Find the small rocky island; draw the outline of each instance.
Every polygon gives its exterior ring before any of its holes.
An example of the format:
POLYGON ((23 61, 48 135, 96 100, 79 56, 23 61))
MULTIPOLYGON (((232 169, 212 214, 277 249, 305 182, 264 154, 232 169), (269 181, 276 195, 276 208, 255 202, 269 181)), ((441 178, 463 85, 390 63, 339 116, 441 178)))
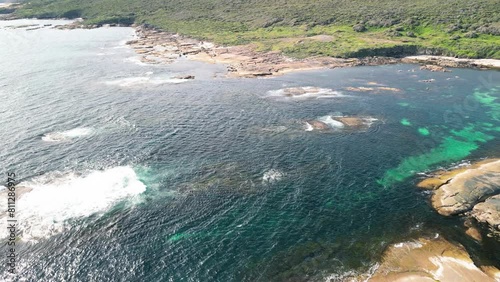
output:
POLYGON ((306 120, 305 125, 306 131, 329 131, 341 129, 351 129, 360 130, 369 128, 374 122, 378 121, 377 119, 372 117, 350 116, 334 116, 328 115, 312 120, 306 120))

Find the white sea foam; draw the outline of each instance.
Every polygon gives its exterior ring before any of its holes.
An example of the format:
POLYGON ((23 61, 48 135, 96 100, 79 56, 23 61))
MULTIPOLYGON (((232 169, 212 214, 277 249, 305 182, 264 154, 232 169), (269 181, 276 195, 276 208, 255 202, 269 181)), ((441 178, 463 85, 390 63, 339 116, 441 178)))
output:
POLYGON ((151 64, 143 63, 145 62, 141 61, 141 57, 137 56, 133 56, 135 57, 130 57, 123 60, 123 61, 127 63, 132 63, 141 66, 148 66, 151 64))
POLYGON ((369 280, 378 269, 380 266, 380 264, 376 263, 370 267, 367 272, 360 272, 353 270, 351 270, 339 273, 331 274, 325 277, 324 280, 326 282, 364 282, 369 281, 369 280))
POLYGON ((341 122, 333 119, 332 116, 329 115, 318 118, 317 120, 322 122, 335 129, 336 128, 343 128, 344 126, 345 125, 341 122))
POLYGON ((80 128, 75 128, 70 130, 58 132, 53 132, 46 134, 42 137, 42 140, 48 142, 57 142, 66 141, 75 138, 82 137, 90 135, 94 132, 94 128, 82 127, 78 127, 80 128))
POLYGON ((263 182, 268 183, 270 183, 282 180, 283 176, 284 178, 284 173, 283 173, 280 171, 275 169, 271 169, 271 170, 265 172, 262 178, 263 182))
POLYGON ((272 90, 267 92, 268 96, 273 97, 278 97, 294 99, 306 99, 317 98, 315 99, 324 98, 328 98, 345 97, 341 92, 336 91, 332 89, 315 87, 309 86, 304 87, 299 87, 285 88, 276 90, 272 90))
POLYGON ((182 83, 188 81, 188 80, 183 79, 167 78, 163 78, 147 76, 142 76, 144 77, 131 77, 114 80, 104 82, 105 84, 115 86, 125 87, 129 87, 148 84, 156 85, 167 84, 175 84, 182 83))
MULTIPOLYGON (((17 200, 17 217, 22 239, 28 241, 35 241, 40 238, 46 238, 71 228, 70 220, 83 218, 104 212, 118 202, 138 195, 145 191, 146 187, 139 179, 133 169, 128 166, 110 168, 103 171, 94 171, 81 176, 75 173, 64 174, 58 173, 51 173, 37 177, 30 181, 18 184, 18 187, 26 187, 30 189, 17 200)), ((7 235, 3 230, 1 238, 7 235)), ((6 220, 2 220, 1 225, 6 220)))
POLYGON ((368 118, 364 118, 363 120, 367 126, 370 126, 374 123, 380 120, 376 119, 378 118, 369 117, 368 118))
POLYGON ((133 63, 141 66, 145 66, 149 65, 145 63, 140 60, 140 57, 136 56, 132 56, 134 57, 131 57, 124 59, 124 63, 125 62, 133 63))
POLYGON ((305 123, 305 131, 313 131, 314 129, 312 125, 310 123, 306 122, 305 123))
POLYGON ((395 248, 399 248, 406 247, 410 249, 414 249, 423 247, 423 244, 419 242, 404 242, 402 243, 393 244, 395 248))

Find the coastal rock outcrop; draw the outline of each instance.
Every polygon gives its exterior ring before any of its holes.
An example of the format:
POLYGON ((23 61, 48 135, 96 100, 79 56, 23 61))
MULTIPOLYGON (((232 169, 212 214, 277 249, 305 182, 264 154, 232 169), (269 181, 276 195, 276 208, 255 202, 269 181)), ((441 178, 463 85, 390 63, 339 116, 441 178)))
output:
POLYGON ((437 56, 419 55, 417 56, 409 56, 402 59, 402 63, 416 63, 430 65, 435 65, 443 67, 460 68, 473 68, 496 69, 500 69, 500 60, 492 59, 470 59, 449 57, 437 56))
POLYGON ((349 91, 358 92, 376 92, 378 93, 382 91, 399 92, 401 92, 401 89, 392 87, 380 86, 376 87, 346 87, 345 89, 349 91))
POLYGON ((434 189, 432 200, 433 207, 441 214, 446 216, 459 214, 470 210, 478 203, 493 195, 500 194, 500 160, 489 160, 474 164, 468 167, 462 167, 451 171, 439 173, 435 176, 427 179, 418 184, 419 188, 434 189))
POLYGON ((446 240, 439 237, 432 239, 421 238, 414 241, 395 244, 389 246, 383 255, 382 262, 375 272, 366 281, 373 282, 416 281, 439 281, 443 282, 470 281, 498 281, 500 278, 500 270, 492 266, 484 266, 480 267, 476 266, 463 246, 457 244, 453 244, 446 240))
POLYGON ((306 126, 308 126, 309 131, 316 130, 320 130, 320 131, 324 130, 328 130, 332 128, 325 123, 320 121, 314 120, 310 120, 306 122, 306 126))
POLYGON ((483 202, 475 205, 471 213, 471 214, 476 220, 480 222, 487 223, 497 234, 500 233, 500 195, 496 195, 487 199, 483 202))
MULTIPOLYGON (((211 63, 228 64, 227 71, 228 76, 249 78, 275 76, 294 71, 367 65, 395 64, 400 62, 400 59, 381 57, 352 58, 314 57, 302 59, 291 58, 278 51, 259 52, 254 44, 232 46, 220 46, 213 43, 194 39, 174 33, 164 32, 145 25, 136 27, 137 38, 127 42, 140 56, 140 60, 145 63, 171 63, 180 56, 193 60, 211 63)), ((297 42, 302 41, 298 37, 297 42)), ((74 28, 70 26, 64 28, 74 28)))
POLYGON ((287 88, 273 92, 276 94, 280 94, 280 93, 284 96, 288 97, 305 98, 309 97, 310 98, 319 98, 336 97, 340 97, 342 94, 332 89, 316 87, 309 86, 305 87, 293 87, 287 88))
POLYGON ((188 80, 195 79, 195 76, 193 75, 181 75, 173 77, 175 79, 183 79, 188 80))
POLYGON ((360 130, 368 128, 378 119, 371 117, 347 116, 334 116, 328 115, 326 116, 320 117, 314 120, 308 120, 305 122, 306 126, 306 131, 311 131, 315 130, 320 131, 336 130, 341 129, 353 129, 360 130))
POLYGON ((442 66, 436 65, 424 65, 420 67, 420 70, 428 70, 432 72, 451 72, 450 70, 442 66))
POLYGON ((450 171, 443 171, 439 172, 434 176, 424 180, 417 185, 421 188, 434 190, 431 198, 431 202, 436 211, 442 215, 448 216, 462 214, 467 214, 473 217, 479 222, 486 223, 491 226, 493 230, 500 231, 500 159, 490 159, 467 166, 463 166, 450 171))

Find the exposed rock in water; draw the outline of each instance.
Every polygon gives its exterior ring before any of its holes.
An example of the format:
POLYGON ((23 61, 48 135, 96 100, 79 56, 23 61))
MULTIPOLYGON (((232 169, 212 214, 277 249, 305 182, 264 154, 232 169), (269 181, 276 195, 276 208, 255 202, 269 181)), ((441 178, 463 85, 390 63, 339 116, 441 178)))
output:
POLYGON ((281 97, 285 98, 308 99, 331 98, 343 97, 342 93, 339 92, 332 89, 327 88, 323 88, 311 86, 306 86, 302 87, 292 87, 275 90, 268 91, 267 94, 271 97, 281 97))
POLYGON ((379 90, 390 91, 396 92, 400 92, 401 90, 401 89, 390 87, 378 87, 379 90))
POLYGON ((498 281, 500 278, 500 270, 492 266, 482 267, 480 268, 476 266, 463 246, 451 243, 439 237, 435 239, 426 239, 422 238, 412 242, 405 242, 392 245, 385 251, 381 265, 367 281, 373 282, 388 281, 386 282, 403 281, 439 281, 443 282, 470 281, 498 281))
POLYGON ((326 123, 319 121, 315 120, 311 120, 306 122, 311 126, 313 130, 327 130, 332 129, 326 123))
POLYGON ((467 229, 465 232, 466 235, 479 242, 483 241, 482 240, 482 235, 478 228, 474 225, 471 219, 467 219, 464 223, 464 225, 467 229))
POLYGON ((431 200, 433 207, 441 214, 447 216, 467 213, 478 221, 489 225, 495 233, 500 233, 500 159, 492 159, 479 162, 470 166, 462 167, 449 171, 439 172, 433 177, 421 181, 418 186, 425 189, 430 189, 434 190, 431 200))
MULTIPOLYGON (((377 86, 379 87, 346 87, 345 89, 349 91, 360 92, 373 92, 371 91, 377 92, 384 91, 401 92, 401 89, 397 88, 381 86, 377 86)), ((372 85, 374 84, 369 84, 372 85)))
POLYGON ((297 96, 307 94, 315 94, 319 93, 321 89, 317 87, 307 87, 309 88, 303 87, 293 87, 291 88, 287 88, 283 90, 285 96, 297 96))
POLYGON ((441 174, 423 181, 418 184, 419 187, 430 189, 435 189, 432 199, 432 205, 439 213, 446 216, 459 214, 471 210, 478 202, 483 201, 489 197, 500 193, 500 160, 490 160, 475 164, 469 167, 464 167, 441 174))
POLYGON ((306 121, 306 131, 320 130, 321 131, 337 129, 365 129, 371 126, 373 122, 377 121, 377 119, 370 117, 343 116, 342 116, 324 116, 314 120, 310 120, 306 121))
POLYGON ((366 124, 366 120, 364 118, 354 117, 339 117, 335 119, 343 123, 344 125, 352 127, 358 127, 363 126, 366 124))
POLYGON ((182 75, 173 77, 175 79, 188 79, 186 80, 191 79, 195 79, 195 76, 193 75, 182 75))
POLYGON ((482 240, 482 236, 480 232, 477 228, 473 227, 470 227, 465 231, 466 235, 479 242, 483 241, 482 240))
POLYGON ((420 67, 420 70, 428 70, 432 72, 451 72, 450 70, 442 66, 436 65, 424 65, 420 67))
POLYGON ((345 89, 349 91, 362 92, 366 92, 373 91, 376 89, 372 87, 346 87, 345 89))

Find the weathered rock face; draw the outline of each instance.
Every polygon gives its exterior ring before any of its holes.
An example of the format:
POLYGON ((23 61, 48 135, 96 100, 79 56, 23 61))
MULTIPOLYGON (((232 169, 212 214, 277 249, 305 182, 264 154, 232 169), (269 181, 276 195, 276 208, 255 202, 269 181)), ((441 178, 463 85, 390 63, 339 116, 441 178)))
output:
POLYGON ((417 185, 422 188, 434 190, 431 200, 433 207, 441 214, 447 216, 466 213, 474 218, 478 221, 490 225, 493 231, 500 232, 500 159, 491 159, 474 164, 466 167, 462 167, 451 171, 441 172, 435 176, 422 181, 417 185))
POLYGON ((496 195, 489 198, 484 202, 475 205, 471 213, 474 218, 480 222, 488 223, 492 228, 495 232, 500 233, 500 195, 496 195))
POLYGON ((474 264, 466 250, 460 245, 453 244, 441 238, 431 239, 422 239, 411 242, 406 242, 392 245, 385 251, 381 265, 367 281, 373 282, 390 281, 448 281, 452 282, 461 281, 498 281, 500 278, 500 270, 494 267, 490 266, 479 268, 474 264))
POLYGON ((467 168, 463 168, 440 175, 435 178, 431 178, 420 183, 419 186, 435 189, 432 199, 432 205, 439 213, 446 216, 459 214, 470 210, 478 203, 493 195, 500 194, 500 160, 494 160, 490 161, 482 162, 467 168))

